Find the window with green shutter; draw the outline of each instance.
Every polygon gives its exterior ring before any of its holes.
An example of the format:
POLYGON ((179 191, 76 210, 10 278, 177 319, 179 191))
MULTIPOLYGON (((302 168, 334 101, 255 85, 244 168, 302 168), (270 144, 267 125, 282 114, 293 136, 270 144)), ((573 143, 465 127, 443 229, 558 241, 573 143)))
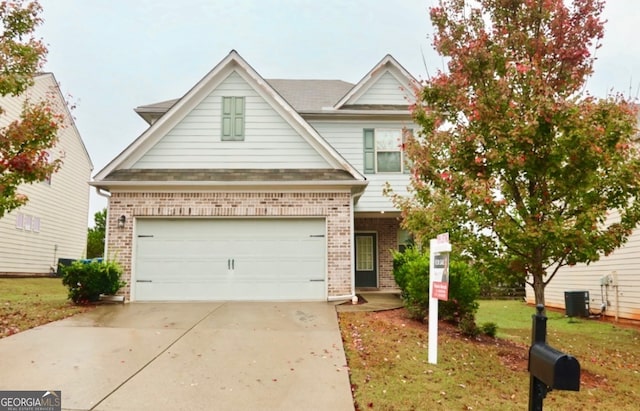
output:
POLYGON ((409 172, 410 168, 405 162, 404 147, 407 137, 412 133, 412 130, 402 129, 363 129, 364 143, 364 174, 385 173, 405 173, 409 172))
POLYGON ((222 113, 221 136, 222 141, 244 141, 245 117, 245 102, 244 97, 222 97, 222 113))

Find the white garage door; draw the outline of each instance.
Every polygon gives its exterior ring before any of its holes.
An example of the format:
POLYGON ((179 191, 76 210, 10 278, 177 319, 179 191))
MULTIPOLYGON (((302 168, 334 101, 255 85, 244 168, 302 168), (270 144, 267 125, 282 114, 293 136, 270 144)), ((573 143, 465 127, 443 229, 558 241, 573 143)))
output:
POLYGON ((326 248, 324 219, 138 219, 136 223, 134 285, 134 300, 141 300, 322 300, 326 298, 326 248))

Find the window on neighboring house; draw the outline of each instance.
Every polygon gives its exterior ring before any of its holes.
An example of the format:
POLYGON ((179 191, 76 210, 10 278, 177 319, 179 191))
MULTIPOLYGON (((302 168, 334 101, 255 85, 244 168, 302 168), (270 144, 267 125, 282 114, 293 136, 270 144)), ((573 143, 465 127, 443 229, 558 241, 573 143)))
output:
POLYGON ((369 174, 378 173, 405 173, 409 172, 409 168, 406 163, 404 145, 407 138, 413 131, 406 129, 364 129, 364 172, 369 174))
POLYGON ((25 215, 24 218, 23 223, 23 227, 25 231, 31 231, 32 221, 32 216, 28 215, 25 215))
POLYGON ((33 232, 38 233, 40 232, 40 218, 38 217, 33 217, 32 223, 31 227, 33 232))
POLYGON ((23 229, 24 214, 20 213, 17 213, 16 216, 16 228, 19 229, 23 229))
POLYGON ((244 141, 245 117, 245 101, 244 97, 222 97, 222 133, 221 137, 222 141, 244 141))

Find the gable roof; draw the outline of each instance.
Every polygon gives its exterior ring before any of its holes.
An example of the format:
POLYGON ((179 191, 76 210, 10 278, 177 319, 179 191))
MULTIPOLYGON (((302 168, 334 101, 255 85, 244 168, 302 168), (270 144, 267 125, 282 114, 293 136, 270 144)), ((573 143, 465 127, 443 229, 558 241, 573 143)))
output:
MULTIPOLYGON (((392 76, 401 86, 406 88, 411 93, 412 88, 420 83, 398 62, 388 54, 377 64, 355 85, 342 80, 302 79, 264 79, 294 110, 303 115, 308 114, 344 114, 357 112, 361 114, 368 113, 374 115, 389 115, 394 114, 407 115, 409 101, 402 105, 384 104, 359 104, 357 100, 370 90, 384 76, 392 76)), ((178 98, 140 106, 134 109, 147 123, 152 124, 160 118, 175 104, 181 100, 178 98)))
POLYGON ((177 124, 200 102, 207 96, 231 73, 235 71, 261 95, 331 166, 348 172, 354 180, 365 181, 365 177, 360 173, 320 136, 317 131, 302 118, 295 109, 234 50, 232 51, 180 99, 156 103, 152 109, 161 110, 168 106, 168 111, 154 123, 94 177, 96 181, 92 185, 99 185, 98 181, 106 181, 110 174, 117 170, 130 168, 169 131, 177 124))
POLYGON ((350 90, 332 107, 338 110, 348 105, 352 105, 356 103, 359 97, 366 93, 377 81, 382 76, 386 73, 390 73, 398 82, 409 89, 418 84, 417 80, 396 60, 389 54, 388 54, 376 65, 350 90))

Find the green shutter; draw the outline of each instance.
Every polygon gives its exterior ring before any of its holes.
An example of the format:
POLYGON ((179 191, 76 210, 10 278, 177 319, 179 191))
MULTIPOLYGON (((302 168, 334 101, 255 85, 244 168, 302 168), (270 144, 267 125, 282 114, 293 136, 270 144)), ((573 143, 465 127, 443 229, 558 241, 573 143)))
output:
POLYGON ((244 103, 244 97, 222 97, 222 114, 221 135, 223 141, 240 141, 244 140, 244 114, 245 110, 244 103))
POLYGON ((232 110, 233 102, 233 97, 222 97, 222 140, 232 140, 233 126, 232 119, 233 121, 233 114, 232 110))
POLYGON ((375 144, 374 129, 363 129, 364 141, 364 172, 367 174, 371 174, 375 173, 375 144))
POLYGON ((235 97, 234 106, 234 140, 244 141, 244 97, 235 97))
POLYGON ((402 144, 403 144, 402 152, 403 170, 404 174, 409 174, 413 165, 413 162, 406 156, 406 152, 405 147, 406 145, 406 141, 408 137, 413 136, 413 129, 404 129, 403 132, 402 144))

